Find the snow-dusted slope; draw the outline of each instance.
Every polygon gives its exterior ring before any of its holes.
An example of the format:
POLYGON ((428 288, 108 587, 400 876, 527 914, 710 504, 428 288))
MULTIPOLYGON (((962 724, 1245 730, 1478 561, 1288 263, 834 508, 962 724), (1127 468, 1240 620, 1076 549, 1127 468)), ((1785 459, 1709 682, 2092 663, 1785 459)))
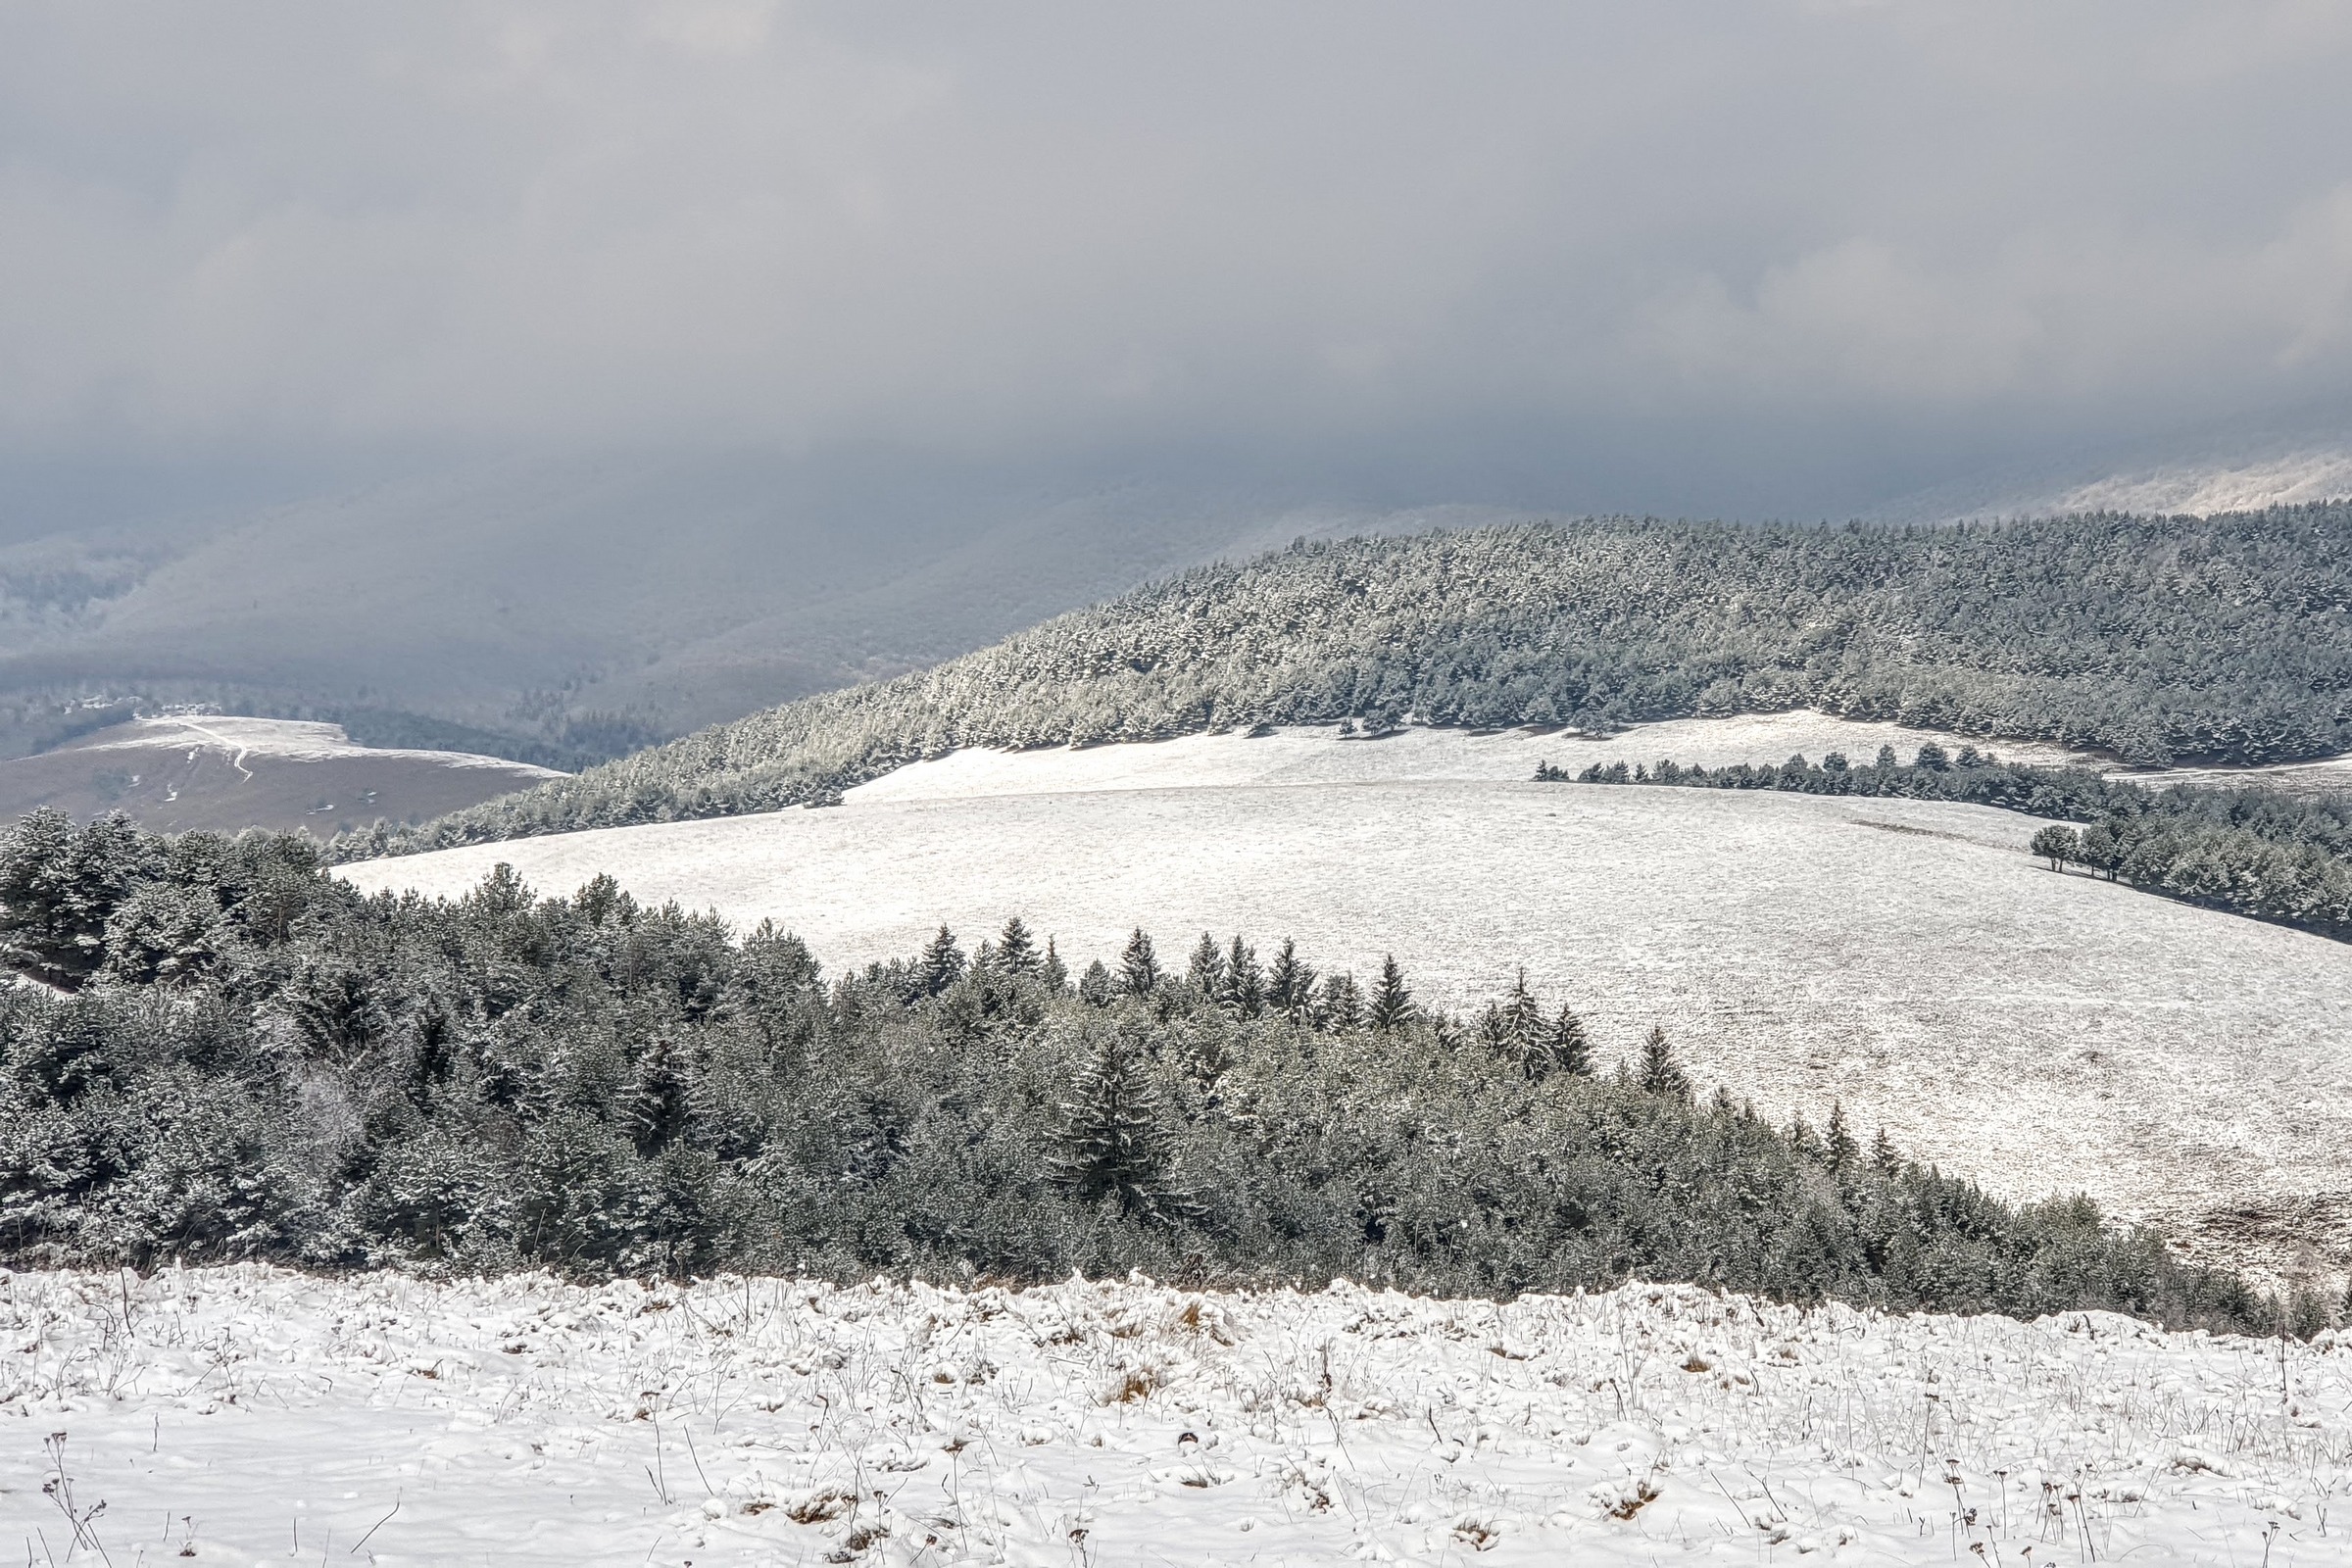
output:
POLYGON ((459 894, 503 860, 543 891, 564 893, 608 870, 643 899, 712 907, 742 924, 772 916, 836 968, 910 953, 943 921, 971 943, 1018 911, 1082 967, 1144 923, 1175 961, 1201 930, 1244 933, 1264 952, 1287 933, 1316 961, 1365 974, 1394 951, 1427 1003, 1460 1008, 1498 994, 1522 964, 1536 989, 1584 1012, 1606 1054, 1625 1052, 1653 1021, 1667 1025, 1703 1080, 1817 1120, 1835 1100, 1910 1150, 2022 1199, 2085 1189, 2125 1214, 2156 1220, 2210 1258, 2285 1269, 2310 1246, 2339 1268, 2352 1247, 2352 947, 2049 870, 2026 855, 2033 819, 1960 805, 1525 782, 1537 754, 1570 766, 1600 757, 1773 758, 1832 741, 1867 754, 1878 731, 1795 716, 1656 729, 1608 741, 1422 733, 1365 742, 1299 733, 1008 756, 967 753, 913 766, 854 792, 841 808, 519 840, 344 868, 360 887, 459 894))
POLYGON ((1412 1563, 2187 1563, 2307 1568, 2345 1561, 2352 1349, 2166 1334, 2103 1313, 2019 1323, 1796 1309, 1642 1285, 1590 1298, 1449 1303, 1360 1291, 1247 1296, 1083 1283, 1020 1292, 720 1280, 687 1288, 568 1288, 538 1277, 434 1287, 380 1274, 343 1282, 240 1268, 158 1275, 16 1274, 0 1288, 0 1548, 36 1564, 112 1562, 630 1565, 1412 1563))
POLYGON ((0 821, 40 806, 53 806, 83 817, 108 809, 125 810, 155 831, 306 828, 322 837, 381 820, 417 821, 563 776, 549 769, 499 758, 449 752, 366 747, 353 743, 337 724, 223 715, 173 715, 134 720, 105 728, 53 751, 0 762, 0 821))

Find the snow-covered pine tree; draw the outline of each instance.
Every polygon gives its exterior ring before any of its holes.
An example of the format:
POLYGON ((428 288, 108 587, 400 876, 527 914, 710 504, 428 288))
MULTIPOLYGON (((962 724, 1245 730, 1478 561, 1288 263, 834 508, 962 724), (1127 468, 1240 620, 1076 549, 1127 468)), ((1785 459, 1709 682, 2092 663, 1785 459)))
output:
POLYGON ((943 924, 923 952, 918 972, 921 989, 925 995, 938 996, 956 983, 963 975, 966 965, 965 957, 949 927, 943 924))
POLYGON ((1034 977, 1039 973, 1042 963, 1032 933, 1016 913, 1008 918, 996 945, 995 965, 1004 974, 1022 977, 1034 977))
POLYGON ((1192 953, 1188 968, 1187 981, 1202 999, 1212 1001, 1218 999, 1222 992, 1225 971, 1223 957, 1212 936, 1204 931, 1192 953))
POLYGON ((1564 1004, 1549 1030, 1547 1045, 1552 1070, 1576 1076, 1589 1076, 1594 1071, 1589 1039, 1582 1020, 1564 1004))
POLYGON ((1079 1069, 1048 1167, 1056 1182, 1082 1200, 1113 1203, 1124 1216, 1154 1222, 1176 1224, 1196 1211, 1197 1205, 1177 1175, 1159 1123, 1160 1109, 1149 1078, 1141 1046, 1112 1032, 1096 1041, 1079 1069))
POLYGON ((1263 978, 1252 949, 1237 934, 1232 940, 1225 961, 1219 1000, 1234 1016, 1244 1019, 1255 1019, 1263 1009, 1265 1000, 1263 978))
POLYGON ((1120 978, 1121 989, 1126 995, 1141 997, 1150 996, 1158 989, 1162 975, 1156 960, 1152 938, 1139 926, 1135 929, 1122 954, 1120 978))
POLYGON ((1078 982, 1077 994, 1081 1000, 1092 1005, 1105 1007, 1111 1004, 1118 993, 1116 985, 1108 969, 1100 959, 1092 960, 1078 982))
POLYGON ((1286 936, 1269 969, 1266 988, 1268 1004, 1277 1014, 1298 1023, 1313 1024, 1316 1016, 1315 999, 1316 972, 1298 957, 1294 941, 1286 936))
POLYGON ((1653 1025, 1644 1040, 1636 1081, 1643 1091, 1688 1102, 1692 1097, 1691 1085, 1675 1054, 1673 1048, 1662 1026, 1653 1025))
POLYGON ((1403 972, 1392 954, 1385 956, 1381 977, 1375 988, 1369 1004, 1368 1021, 1372 1027, 1383 1032, 1394 1032, 1404 1027, 1413 1017, 1415 1009, 1403 972))
POLYGON ((1059 995, 1069 991, 1069 976, 1066 964, 1058 956, 1054 938, 1049 937, 1044 956, 1039 967, 1038 978, 1052 993, 1059 995))
POLYGON ((1362 1023, 1362 1001, 1360 991, 1351 974, 1342 973, 1328 976, 1323 983, 1319 1013, 1330 1028, 1344 1031, 1355 1029, 1362 1023))
POLYGON ((1834 1173, 1841 1174, 1858 1165, 1860 1152, 1857 1142, 1852 1136, 1840 1102, 1835 1101, 1827 1125, 1825 1149, 1826 1163, 1834 1173))

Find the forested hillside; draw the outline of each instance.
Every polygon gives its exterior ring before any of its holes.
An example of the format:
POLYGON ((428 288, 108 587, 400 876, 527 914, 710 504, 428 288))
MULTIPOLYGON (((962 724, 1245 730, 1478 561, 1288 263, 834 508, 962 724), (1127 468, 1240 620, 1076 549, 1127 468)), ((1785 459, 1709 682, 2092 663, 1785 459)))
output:
MULTIPOLYGON (((1579 783, 1657 785, 1740 790, 1776 790, 1817 795, 1956 801, 2090 824, 2085 829, 2047 827, 2034 837, 2033 849, 2056 869, 2070 864, 2154 892, 2343 939, 2352 938, 2352 815, 2338 801, 2301 800, 2259 789, 2151 788, 2081 769, 2019 766, 1965 746, 1954 756, 1933 743, 1920 747, 1914 764, 1900 765, 1890 746, 1865 765, 1833 751, 1816 763, 1798 755, 1778 765, 1685 766, 1668 758, 1649 764, 1594 764, 1574 775, 1579 783)), ((1566 782, 1566 770, 1539 765, 1539 781, 1566 782)))
POLYGON ((358 835, 343 854, 397 852, 585 827, 760 810, 816 802, 917 757, 959 746, 1080 745, 1264 723, 1613 726, 1677 716, 1814 707, 1837 714, 1896 719, 1989 738, 2036 739, 2103 749, 2129 760, 2282 761, 2352 748, 2352 504, 2199 518, 2094 515, 1942 528, 1756 526, 1618 519, 1298 545, 1249 563, 1194 570, 926 671, 776 709, 407 833, 358 835))
MULTIPOLYGON (((1425 1012, 1394 960, 1373 980, 1317 975, 1288 943, 1268 954, 1203 937, 1181 971, 1142 934, 1072 980, 1059 953, 1014 920, 972 949, 943 929, 921 954, 829 982, 801 942, 764 927, 739 942, 715 919, 640 906, 603 878, 568 899, 540 900, 506 873, 458 902, 364 897, 322 872, 302 837, 147 837, 117 817, 82 828, 38 812, 0 840, 0 962, 41 983, 0 993, 0 1257, 38 1263, 261 1257, 326 1267, 388 1264, 474 1273, 537 1267, 589 1276, 752 1269, 865 1279, 880 1271, 1042 1279, 1128 1272, 1270 1282, 1347 1277, 1451 1294, 1496 1295, 1668 1277, 1808 1299, 2026 1314, 2091 1305, 2216 1327, 2275 1327, 2274 1310, 2231 1277, 2180 1265, 2152 1235, 2108 1228, 2083 1199, 2018 1209, 1868 1141, 1833 1105, 1786 1130, 1690 1082, 1661 1031, 1624 1071, 1600 1072, 1577 1016, 1516 989, 1467 1022, 1425 1012)), ((2299 1330, 2326 1322, 2321 1303, 2302 1303, 2299 1330)))

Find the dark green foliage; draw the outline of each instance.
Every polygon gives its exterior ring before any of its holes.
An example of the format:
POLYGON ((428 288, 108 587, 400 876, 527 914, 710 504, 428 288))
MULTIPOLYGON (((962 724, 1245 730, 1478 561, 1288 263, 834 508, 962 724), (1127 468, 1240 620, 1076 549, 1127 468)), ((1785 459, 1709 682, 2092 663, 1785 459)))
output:
POLYGON ((1692 1086, 1675 1054, 1671 1044, 1662 1026, 1653 1025, 1643 1042, 1634 1080, 1644 1093, 1688 1102, 1692 1097, 1692 1086))
POLYGON ((1157 990, 1162 977, 1155 956, 1154 944, 1150 935, 1138 927, 1133 933, 1122 954, 1120 978, 1123 994, 1138 997, 1148 997, 1157 990))
POLYGON ((1395 1032, 1412 1021, 1416 1012, 1403 973, 1393 955, 1385 956, 1381 976, 1371 997, 1366 1017, 1371 1027, 1382 1032, 1395 1032))
POLYGON ((929 670, 760 713, 381 841, 395 853, 595 826, 738 813, 818 802, 909 760, 958 746, 1086 745, 1270 723, 1331 723, 1373 734, 1403 720, 1471 727, 1569 724, 1588 731, 1669 717, 1810 708, 1976 735, 2096 746, 2129 760, 2283 761, 2352 751, 2352 505, 2330 504, 2206 518, 2089 515, 1941 528, 1760 526, 1619 519, 1299 544, 1248 564, 1204 566, 929 670))
POLYGON ((2057 824, 2038 829, 2030 844, 2031 853, 2049 861, 2052 870, 2061 869, 2066 862, 2080 858, 2081 840, 2075 829, 2057 824))
MULTIPOLYGON (((445 1272, 548 1267, 573 1276, 758 1270, 1041 1279, 1143 1270, 1248 1284, 1352 1278, 1421 1291, 1487 1296, 1677 1278, 1795 1299, 2027 1314, 2091 1305, 2218 1327, 2276 1328, 2271 1309, 2231 1279, 2178 1264, 2152 1236, 2111 1230, 2082 1201, 2015 1209, 1879 1146, 1861 1161, 1836 1110, 1829 1142, 1781 1134, 1724 1096, 1696 1104, 1661 1038, 1635 1076, 1595 1077, 1572 1013, 1550 1022, 1521 985, 1469 1032, 1412 1009, 1394 964, 1384 978, 1386 1028, 1369 1028, 1348 976, 1319 985, 1286 944, 1265 988, 1290 987, 1288 1010, 1159 983, 1138 940, 1129 994, 1098 963, 1073 995, 1006 961, 1026 945, 1008 926, 984 966, 950 961, 953 940, 827 985, 804 945, 764 924, 736 943, 714 919, 642 906, 601 878, 570 899, 537 899, 503 868, 461 902, 365 897, 312 869, 299 885, 283 874, 301 856, 276 841, 116 839, 144 875, 118 902, 202 893, 221 911, 197 963, 164 975, 100 944, 77 990, 24 985, 0 993, 0 1258, 32 1263, 267 1257, 318 1267, 391 1265, 445 1272)), ((42 825, 16 845, 22 886, 71 886, 76 842, 42 825)))
POLYGON ((948 926, 942 925, 931 943, 926 947, 919 961, 919 983, 924 995, 935 997, 942 994, 963 976, 967 961, 948 926))
POLYGON ((1110 1204, 1122 1216, 1169 1226, 1198 1212, 1177 1172, 1142 1043, 1118 1030, 1103 1035, 1085 1058, 1070 1099, 1061 1108, 1065 1119, 1047 1163, 1054 1180, 1082 1202, 1110 1204))
MULTIPOLYGON (((2296 799, 2258 789, 2152 788, 2083 770, 2013 765, 1972 748, 1938 765, 1899 765, 1887 747, 1870 768, 1832 768, 1796 757, 1778 766, 1739 764, 1711 769, 1660 761, 1648 781, 1686 787, 1790 791, 1814 794, 1957 801, 2087 823, 2082 830, 2056 825, 2036 831, 2030 850, 2057 869, 2073 862, 2113 880, 2207 906, 2352 941, 2352 805, 2296 799)), ((1583 783, 1626 782, 1625 764, 1588 766, 1576 779, 1583 783)))

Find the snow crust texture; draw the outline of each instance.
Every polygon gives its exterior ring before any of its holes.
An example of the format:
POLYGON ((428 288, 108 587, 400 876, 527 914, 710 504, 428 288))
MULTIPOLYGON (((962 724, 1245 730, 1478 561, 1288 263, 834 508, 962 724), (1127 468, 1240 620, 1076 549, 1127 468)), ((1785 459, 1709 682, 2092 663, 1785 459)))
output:
POLYGON ((568 1287, 539 1276, 437 1285, 384 1275, 333 1281, 242 1266, 136 1277, 72 1271, 0 1277, 0 1546, 36 1564, 325 1561, 390 1564, 1043 1564, 1718 1562, 2341 1564, 2352 1551, 2352 1348, 2172 1335, 2108 1313, 2018 1322, 1803 1310, 1674 1286, 1502 1303, 1415 1299, 1343 1285, 1319 1294, 1197 1294, 1139 1281, 1016 1291, 721 1279, 686 1287, 568 1287))

